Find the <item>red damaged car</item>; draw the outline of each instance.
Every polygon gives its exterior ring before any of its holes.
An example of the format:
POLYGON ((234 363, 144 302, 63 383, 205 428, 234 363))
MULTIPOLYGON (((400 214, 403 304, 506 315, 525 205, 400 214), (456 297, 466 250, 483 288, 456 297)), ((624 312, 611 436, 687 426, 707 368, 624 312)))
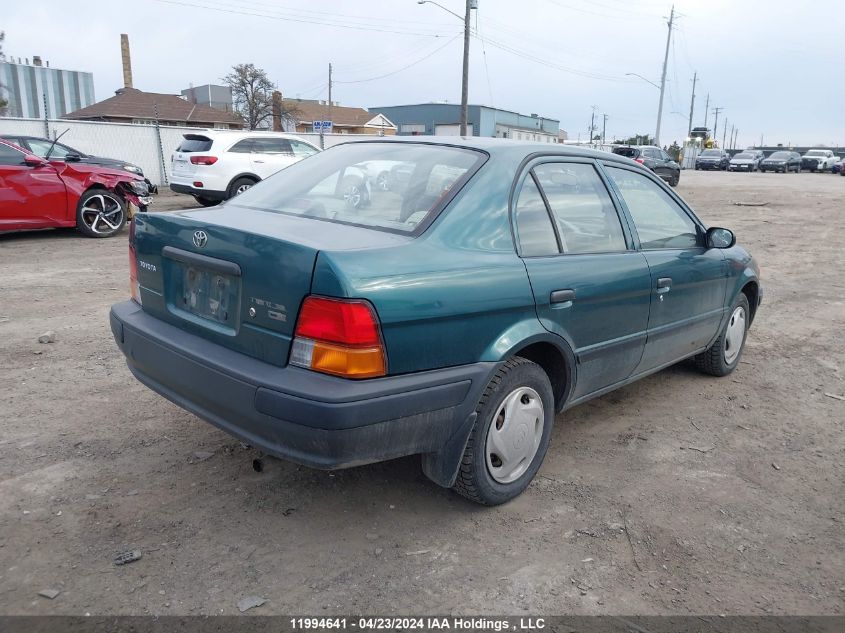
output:
POLYGON ((106 237, 114 235, 122 229, 130 213, 128 202, 143 211, 152 202, 147 184, 142 177, 124 171, 93 164, 44 160, 9 142, 0 140, 0 232, 63 227, 75 227, 87 237, 106 237))

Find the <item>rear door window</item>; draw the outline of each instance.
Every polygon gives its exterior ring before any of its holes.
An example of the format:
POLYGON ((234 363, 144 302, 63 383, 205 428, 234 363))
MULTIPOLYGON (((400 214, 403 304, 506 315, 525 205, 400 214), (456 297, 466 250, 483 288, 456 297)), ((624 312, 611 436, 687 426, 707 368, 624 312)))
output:
POLYGON ((627 169, 607 166, 606 170, 618 188, 632 217, 643 249, 660 249, 667 248, 678 249, 698 247, 698 238, 697 225, 677 202, 656 183, 646 176, 627 169))
POLYGON ((293 150, 291 146, 291 142, 287 139, 277 138, 255 138, 253 141, 253 152, 257 153, 293 156, 293 150))
POLYGON ((590 164, 574 163, 548 163, 534 167, 534 172, 554 217, 564 253, 614 252, 627 250, 627 245, 619 218, 608 191, 594 167, 590 164))
POLYGON ((239 141, 228 150, 229 152, 238 153, 250 153, 253 151, 254 143, 254 139, 244 139, 239 141))

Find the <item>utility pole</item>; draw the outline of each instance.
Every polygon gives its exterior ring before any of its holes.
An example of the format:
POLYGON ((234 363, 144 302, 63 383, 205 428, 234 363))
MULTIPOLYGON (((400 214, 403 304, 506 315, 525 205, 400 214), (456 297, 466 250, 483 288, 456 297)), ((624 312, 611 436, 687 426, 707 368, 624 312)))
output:
POLYGON ((715 117, 715 121, 713 131, 713 138, 716 139, 718 132, 718 121, 719 113, 725 108, 721 107, 714 108, 715 117))
POLYGON ((704 126, 706 129, 707 125, 708 116, 709 108, 709 93, 707 93, 705 108, 705 113, 704 126))
MULTIPOLYGON (((327 112, 324 119, 325 120, 331 121, 332 97, 332 64, 328 63, 328 93, 327 112)), ((325 149, 324 140, 324 128, 323 121, 320 121, 320 145, 321 149, 325 149)))
POLYGON ((668 62, 668 58, 671 40, 674 17, 674 4, 670 13, 668 24, 668 31, 662 72, 660 88, 660 94, 657 119, 655 138, 655 144, 660 147, 660 134, 665 87, 668 62))
POLYGON ((591 120, 590 124, 589 137, 589 141, 592 145, 593 140, 594 132, 596 128, 595 125, 595 117, 597 106, 593 105, 592 108, 591 120))
POLYGON ((608 117, 608 115, 607 114, 603 114, 603 118, 602 139, 602 144, 605 144, 606 136, 606 125, 608 117))
POLYGON ((689 121, 688 128, 688 132, 687 136, 689 137, 691 133, 692 127, 694 110, 695 96, 695 87, 697 79, 697 71, 696 71, 693 78, 692 83, 692 93, 690 109, 689 121))
POLYGON ((725 142, 727 131, 727 119, 725 118, 723 129, 723 140, 722 147, 723 149, 727 149, 725 146, 725 142))
POLYGON ((473 0, 466 0, 465 16, 464 21, 464 39, 463 60, 462 83, 462 93, 460 123, 460 136, 467 136, 468 106, 468 83, 469 61, 470 33, 470 23, 471 11, 473 4, 473 0))
POLYGON ((738 137, 738 128, 736 128, 734 134, 733 148, 736 149, 737 145, 738 137))
POLYGON ((730 149, 734 149, 734 143, 733 145, 734 137, 734 133, 735 127, 732 123, 731 130, 731 135, 729 138, 729 144, 728 144, 730 149))

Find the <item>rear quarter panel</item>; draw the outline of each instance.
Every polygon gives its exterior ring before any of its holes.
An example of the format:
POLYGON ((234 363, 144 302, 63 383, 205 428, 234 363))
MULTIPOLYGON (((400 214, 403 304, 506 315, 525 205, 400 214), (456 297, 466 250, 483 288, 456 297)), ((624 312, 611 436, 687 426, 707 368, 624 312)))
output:
POLYGON ((518 161, 490 159, 422 236, 400 247, 361 251, 321 252, 316 265, 312 291, 316 294, 362 298, 371 301, 378 313, 387 350, 389 374, 398 374, 481 361, 499 361, 526 340, 548 336, 537 319, 526 269, 515 252, 508 216, 508 196, 518 161))

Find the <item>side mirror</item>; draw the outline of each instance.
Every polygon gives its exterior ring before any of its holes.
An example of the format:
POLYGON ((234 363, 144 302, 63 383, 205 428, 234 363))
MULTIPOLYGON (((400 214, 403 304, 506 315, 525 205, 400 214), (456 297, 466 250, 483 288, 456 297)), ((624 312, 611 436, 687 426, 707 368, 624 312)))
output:
POLYGON ((23 164, 33 167, 39 167, 48 164, 48 161, 40 157, 30 154, 24 155, 23 164))
POLYGON ((736 238, 732 231, 728 229, 719 227, 712 227, 707 230, 706 237, 706 242, 707 248, 712 248, 725 249, 730 248, 736 244, 736 238))
POLYGON ((67 153, 64 159, 67 162, 79 162, 81 159, 81 155, 80 155, 76 153, 67 153))

